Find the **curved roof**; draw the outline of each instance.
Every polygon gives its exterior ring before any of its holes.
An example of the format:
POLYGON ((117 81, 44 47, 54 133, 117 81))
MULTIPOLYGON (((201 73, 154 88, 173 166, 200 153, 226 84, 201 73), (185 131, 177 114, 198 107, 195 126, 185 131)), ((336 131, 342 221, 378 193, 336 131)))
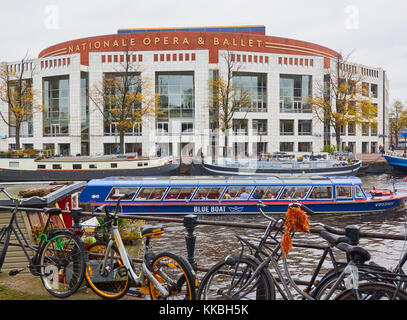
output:
POLYGON ((293 55, 319 56, 327 59, 341 56, 338 52, 320 45, 305 41, 264 35, 262 26, 243 27, 212 27, 156 29, 119 29, 118 34, 103 35, 72 40, 53 45, 40 52, 39 58, 53 57, 80 52, 82 65, 89 65, 89 52, 98 52, 127 51, 131 52, 183 50, 209 50, 209 63, 218 63, 218 50, 224 50, 267 53, 293 55))

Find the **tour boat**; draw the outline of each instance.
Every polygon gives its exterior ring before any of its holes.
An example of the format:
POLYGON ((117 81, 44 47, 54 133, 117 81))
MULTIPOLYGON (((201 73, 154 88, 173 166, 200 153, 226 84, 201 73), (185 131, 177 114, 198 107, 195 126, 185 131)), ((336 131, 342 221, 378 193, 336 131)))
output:
POLYGON ((0 181, 61 181, 65 180, 86 181, 93 179, 98 179, 111 176, 170 176, 177 175, 179 170, 179 163, 173 162, 172 157, 153 158, 139 157, 128 155, 113 155, 111 156, 105 156, 93 157, 89 156, 67 157, 29 158, 0 158, 0 181))
POLYGON ((336 176, 343 175, 355 175, 360 169, 362 164, 362 160, 340 158, 336 159, 331 159, 326 155, 306 157, 302 157, 301 161, 285 157, 281 153, 275 157, 260 160, 254 159, 241 159, 219 158, 213 163, 211 157, 205 158, 202 162, 201 159, 193 161, 192 167, 191 171, 193 175, 228 175, 251 176, 278 175, 282 176, 305 175, 322 175, 327 176, 332 175, 336 176))
POLYGON ((356 177, 281 177, 275 176, 271 177, 182 177, 112 177, 89 181, 79 197, 79 203, 88 203, 94 207, 105 205, 114 210, 118 198, 125 195, 120 204, 120 213, 149 214, 258 214, 256 204, 260 200, 269 205, 267 210, 271 213, 283 213, 287 211, 287 206, 291 201, 296 200, 305 204, 316 213, 342 214, 349 213, 368 213, 379 212, 402 207, 407 197, 407 192, 384 190, 373 190, 367 193, 363 190, 361 180, 356 177))

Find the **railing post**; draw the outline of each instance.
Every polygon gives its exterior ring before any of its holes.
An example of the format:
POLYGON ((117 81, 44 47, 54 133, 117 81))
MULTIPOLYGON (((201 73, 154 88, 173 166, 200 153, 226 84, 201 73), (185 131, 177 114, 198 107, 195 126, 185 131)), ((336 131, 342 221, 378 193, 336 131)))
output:
POLYGON ((75 208, 70 211, 73 222, 72 228, 75 233, 75 234, 79 234, 81 232, 82 228, 80 222, 81 214, 83 210, 81 209, 83 208, 75 208))
POLYGON ((188 258, 189 263, 195 268, 197 265, 194 255, 196 237, 194 234, 194 230, 197 224, 197 215, 193 215, 192 214, 184 216, 184 226, 187 230, 187 234, 185 235, 188 258))

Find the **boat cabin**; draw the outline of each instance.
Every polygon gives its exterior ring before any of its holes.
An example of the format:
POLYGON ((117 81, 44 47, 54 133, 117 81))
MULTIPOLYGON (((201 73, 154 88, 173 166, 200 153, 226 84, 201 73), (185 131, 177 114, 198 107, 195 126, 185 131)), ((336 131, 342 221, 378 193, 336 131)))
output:
POLYGON ((136 202, 145 204, 170 203, 177 203, 216 202, 220 203, 235 202, 256 202, 260 200, 265 201, 288 202, 292 200, 319 201, 365 200, 367 197, 361 186, 361 180, 356 177, 279 177, 275 176, 261 178, 228 176, 230 177, 146 177, 141 178, 127 177, 113 177, 102 179, 91 180, 78 198, 80 202, 100 203, 107 204, 115 203, 122 194, 131 194, 126 198, 121 199, 123 205, 136 202))

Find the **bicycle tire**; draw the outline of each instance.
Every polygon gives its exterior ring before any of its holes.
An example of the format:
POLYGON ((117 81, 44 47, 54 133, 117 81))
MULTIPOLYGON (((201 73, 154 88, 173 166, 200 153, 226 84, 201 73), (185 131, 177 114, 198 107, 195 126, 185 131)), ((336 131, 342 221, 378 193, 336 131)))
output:
MULTIPOLYGON (((198 300, 233 300, 238 299, 235 294, 243 287, 260 264, 255 258, 244 255, 240 257, 233 257, 220 261, 210 268, 203 278, 198 289, 198 300), (227 294, 224 293, 226 290, 227 294)), ((248 290, 244 295, 240 295, 242 298, 250 300, 275 300, 275 288, 273 279, 266 271, 261 270, 254 284, 248 286, 248 290)))
MULTIPOLYGON (((380 276, 377 272, 383 273, 387 270, 384 268, 367 265, 358 265, 359 283, 366 282, 384 283, 393 284, 397 283, 390 277, 380 276)), ((315 299, 319 300, 323 300, 325 296, 329 291, 338 278, 344 267, 341 266, 338 270, 331 269, 318 283, 314 289, 311 294, 315 299)), ((339 285, 337 294, 334 293, 330 298, 334 299, 340 292, 346 290, 344 282, 339 285)))
POLYGON ((48 235, 52 238, 45 241, 41 247, 39 255, 40 277, 45 289, 52 295, 59 298, 65 298, 75 293, 81 285, 84 279, 86 260, 86 255, 82 240, 69 231, 60 230, 48 235))
POLYGON ((112 246, 108 258, 107 265, 111 270, 107 273, 101 273, 100 267, 107 249, 107 244, 103 242, 95 242, 88 247, 88 261, 85 273, 85 277, 88 284, 94 293, 105 299, 112 300, 120 299, 122 297, 127 293, 130 287, 130 277, 126 269, 125 272, 118 270, 124 265, 119 251, 116 246, 112 246))
POLYGON ((150 295, 152 300, 196 300, 196 278, 192 267, 186 259, 181 256, 166 252, 163 252, 155 256, 151 263, 151 269, 155 278, 169 290, 169 296, 164 298, 151 280, 149 282, 150 295))
POLYGON ((381 283, 366 283, 359 286, 358 290, 359 296, 356 294, 356 290, 350 289, 344 291, 335 298, 335 300, 407 300, 407 293, 401 289, 397 291, 397 287, 389 284, 381 283))
POLYGON ((0 231, 0 272, 5 259, 6 254, 8 247, 9 242, 11 234, 11 233, 7 226, 3 226, 1 230, 0 231))

